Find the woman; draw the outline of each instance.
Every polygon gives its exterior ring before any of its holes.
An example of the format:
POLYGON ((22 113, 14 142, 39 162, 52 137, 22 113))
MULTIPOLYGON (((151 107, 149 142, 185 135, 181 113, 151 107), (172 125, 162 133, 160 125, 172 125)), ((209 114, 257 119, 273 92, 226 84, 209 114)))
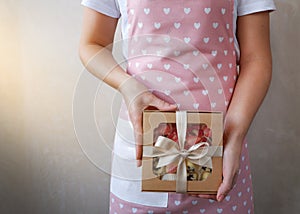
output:
POLYGON ((252 189, 247 144, 244 140, 248 129, 268 89, 271 77, 271 57, 269 35, 269 11, 276 9, 272 0, 254 0, 250 2, 245 0, 140 0, 83 0, 85 6, 83 26, 80 48, 80 56, 83 63, 91 73, 120 92, 125 102, 120 113, 114 147, 113 173, 111 181, 111 194, 110 213, 253 213, 252 189), (142 152, 142 111, 150 106, 162 110, 191 110, 224 111, 224 128, 223 180, 216 195, 195 195, 140 192, 140 170, 133 161, 135 155, 138 166, 141 166, 142 152), (122 17, 121 22, 126 72, 112 57, 111 49, 117 22, 122 17))

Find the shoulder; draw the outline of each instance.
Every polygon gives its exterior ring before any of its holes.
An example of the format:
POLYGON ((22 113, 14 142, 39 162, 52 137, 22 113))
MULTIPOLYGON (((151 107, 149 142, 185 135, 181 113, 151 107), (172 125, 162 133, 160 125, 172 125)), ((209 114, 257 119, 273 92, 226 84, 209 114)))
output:
POLYGON ((98 12, 114 18, 119 18, 121 14, 120 13, 119 5, 118 4, 118 0, 82 0, 81 3, 84 6, 94 10, 98 12))
POLYGON ((246 0, 234 0, 237 8, 237 15, 240 16, 241 16, 253 13, 265 11, 272 11, 276 9, 275 5, 273 0, 250 0, 252 1, 246 0))

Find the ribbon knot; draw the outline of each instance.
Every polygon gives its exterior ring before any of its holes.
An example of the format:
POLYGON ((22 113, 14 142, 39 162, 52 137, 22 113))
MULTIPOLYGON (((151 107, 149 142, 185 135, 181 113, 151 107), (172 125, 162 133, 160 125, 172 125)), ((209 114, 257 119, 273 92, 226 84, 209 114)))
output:
POLYGON ((190 153, 186 150, 184 150, 180 152, 180 154, 185 160, 189 155, 190 153))
POLYGON ((193 163, 200 166, 204 166, 212 169, 212 156, 222 156, 222 147, 218 146, 210 146, 208 142, 203 142, 196 144, 192 146, 188 149, 184 149, 185 139, 186 139, 187 121, 187 111, 176 111, 176 123, 178 139, 178 144, 174 141, 168 138, 161 136, 159 136, 157 140, 153 146, 144 146, 144 150, 143 152, 145 157, 159 157, 157 167, 162 167, 173 163, 177 164, 176 183, 176 192, 180 192, 183 193, 187 192, 187 178, 186 159, 193 163))

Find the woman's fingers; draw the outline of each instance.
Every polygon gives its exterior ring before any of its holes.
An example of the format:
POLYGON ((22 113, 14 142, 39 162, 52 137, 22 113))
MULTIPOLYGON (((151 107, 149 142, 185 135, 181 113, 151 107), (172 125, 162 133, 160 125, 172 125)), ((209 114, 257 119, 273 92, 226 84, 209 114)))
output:
POLYGON ((140 167, 142 164, 143 147, 143 143, 142 126, 142 120, 136 122, 138 122, 138 124, 136 124, 134 132, 135 133, 136 149, 136 153, 137 167, 140 167))
POLYGON ((140 167, 142 163, 142 159, 143 147, 142 148, 143 142, 143 137, 142 132, 143 134, 142 127, 142 115, 141 111, 129 111, 130 113, 130 118, 133 125, 135 141, 136 149, 136 154, 137 166, 140 167))
POLYGON ((132 122, 134 130, 134 133, 136 145, 136 155, 137 165, 139 168, 142 164, 143 146, 143 137, 142 120, 142 116, 143 110, 144 110, 150 106, 153 106, 159 110, 168 111, 176 110, 178 106, 173 104, 173 105, 166 102, 156 97, 156 96, 149 92, 142 92, 142 93, 135 97, 132 101, 128 103, 128 108, 131 122, 132 122))
POLYGON ((216 197, 216 195, 214 194, 211 195, 207 194, 200 194, 196 195, 191 195, 194 196, 201 198, 208 199, 217 200, 216 197))
POLYGON ((151 106, 153 106, 162 111, 170 111, 175 110, 177 109, 177 105, 175 104, 170 104, 160 99, 153 95, 152 100, 149 104, 151 106))
POLYGON ((217 195, 217 199, 219 202, 224 200, 224 199, 231 190, 235 184, 237 179, 238 174, 239 164, 240 151, 237 151, 237 148, 229 145, 228 143, 225 147, 223 158, 223 180, 218 190, 217 195))
POLYGON ((220 186, 218 190, 217 196, 217 200, 220 202, 223 201, 227 194, 229 193, 233 186, 233 178, 226 178, 224 177, 223 181, 220 186))

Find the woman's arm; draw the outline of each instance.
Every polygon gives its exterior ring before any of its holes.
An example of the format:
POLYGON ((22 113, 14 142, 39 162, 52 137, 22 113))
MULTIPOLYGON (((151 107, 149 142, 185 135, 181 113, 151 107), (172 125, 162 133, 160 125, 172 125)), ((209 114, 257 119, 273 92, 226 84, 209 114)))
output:
POLYGON ((237 172, 238 172, 242 143, 246 135, 252 121, 266 94, 270 83, 272 70, 272 65, 269 34, 269 12, 262 12, 244 16, 238 18, 237 29, 237 35, 240 46, 241 53, 240 62, 240 72, 234 92, 225 120, 225 124, 224 139, 225 143, 223 165, 223 182, 220 187, 216 198, 220 201, 224 199, 224 198, 234 185, 237 172))
POLYGON ((116 89, 118 89, 122 82, 126 81, 126 79, 130 78, 117 63, 114 59, 112 55, 112 47, 113 41, 118 19, 110 17, 100 13, 88 8, 84 8, 83 23, 79 49, 79 54, 82 62, 87 69, 94 75, 98 78, 105 81, 109 85, 116 89))
POLYGON ((79 53, 82 62, 88 71, 107 84, 116 89, 122 94, 127 106, 130 118, 134 128, 136 145, 136 157, 138 161, 137 165, 140 166, 142 157, 142 114, 143 110, 150 106, 153 106, 161 110, 175 110, 177 106, 169 104, 158 98, 148 91, 148 89, 125 72, 114 59, 112 55, 113 40, 118 20, 85 7, 84 12, 82 33, 80 42, 79 53))

